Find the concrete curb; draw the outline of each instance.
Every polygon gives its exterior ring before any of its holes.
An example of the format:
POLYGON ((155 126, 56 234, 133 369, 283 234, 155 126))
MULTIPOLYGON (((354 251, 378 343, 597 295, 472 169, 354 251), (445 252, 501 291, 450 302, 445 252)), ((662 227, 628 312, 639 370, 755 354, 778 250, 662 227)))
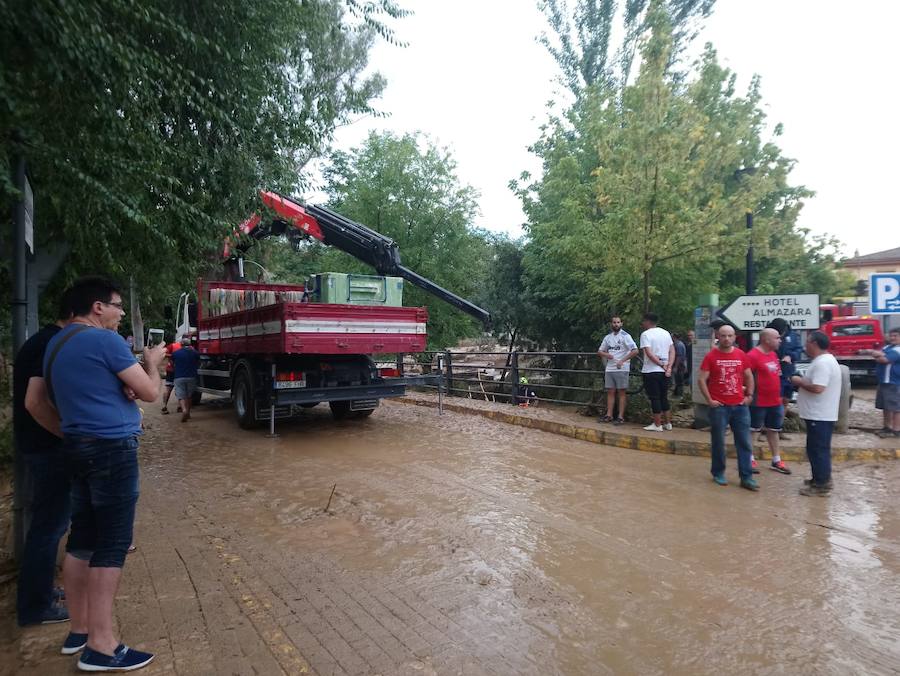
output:
MULTIPOLYGON (((647 452, 703 457, 709 457, 709 443, 676 439, 654 438, 629 433, 611 432, 594 428, 523 416, 512 413, 487 409, 478 409, 445 402, 442 407, 454 412, 481 416, 493 420, 595 443, 647 452)), ((900 448, 860 448, 832 447, 832 461, 873 461, 900 460, 900 448)), ((805 450, 791 447, 781 448, 781 457, 788 461, 806 461, 805 450)), ((391 399, 402 403, 433 408, 437 408, 437 402, 406 397, 391 399)), ((759 460, 768 458, 768 449, 765 444, 754 443, 754 452, 759 460)), ((734 445, 728 445, 727 452, 730 457, 735 457, 734 445)))

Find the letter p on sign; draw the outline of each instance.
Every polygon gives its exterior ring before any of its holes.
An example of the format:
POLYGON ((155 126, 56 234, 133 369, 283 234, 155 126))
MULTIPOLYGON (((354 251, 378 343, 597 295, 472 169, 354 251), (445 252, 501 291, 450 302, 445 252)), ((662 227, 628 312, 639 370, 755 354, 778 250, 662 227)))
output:
POLYGON ((870 281, 870 306, 873 314, 900 314, 900 274, 872 274, 870 281))

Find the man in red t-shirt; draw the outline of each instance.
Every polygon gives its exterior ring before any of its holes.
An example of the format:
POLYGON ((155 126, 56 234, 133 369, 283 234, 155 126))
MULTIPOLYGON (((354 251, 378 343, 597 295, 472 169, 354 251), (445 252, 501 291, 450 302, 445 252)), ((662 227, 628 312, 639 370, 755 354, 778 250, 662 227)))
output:
POLYGON ((751 465, 752 445, 750 433, 750 414, 748 406, 753 397, 754 382, 746 354, 735 346, 735 329, 729 325, 723 325, 717 331, 718 343, 705 357, 701 365, 698 380, 698 386, 708 405, 711 430, 711 471, 714 481, 721 486, 727 485, 725 474, 725 432, 729 424, 733 432, 738 459, 738 467, 741 487, 754 491, 760 490, 758 484, 753 478, 751 465))
MULTIPOLYGON (((785 411, 781 398, 781 363, 777 353, 781 340, 779 333, 773 327, 761 330, 759 344, 749 352, 747 356, 756 384, 756 397, 751 407, 751 429, 754 434, 764 429, 772 457, 771 470, 790 475, 791 471, 781 459, 779 445, 779 435, 782 429, 785 411)), ((757 473, 755 458, 751 458, 751 466, 757 473)))

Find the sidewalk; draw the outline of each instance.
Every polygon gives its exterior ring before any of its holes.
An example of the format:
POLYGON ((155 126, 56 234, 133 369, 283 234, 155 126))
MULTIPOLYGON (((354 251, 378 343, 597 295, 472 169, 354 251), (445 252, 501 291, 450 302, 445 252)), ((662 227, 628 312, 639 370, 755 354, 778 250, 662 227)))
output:
MULTIPOLYGON (((444 410, 481 416, 498 421, 600 444, 651 452, 704 457, 710 454, 708 431, 685 428, 676 428, 669 432, 657 433, 643 430, 642 426, 630 423, 617 426, 600 423, 594 418, 578 414, 574 408, 543 406, 522 408, 503 403, 457 397, 443 397, 444 410)), ((900 439, 882 439, 870 433, 852 429, 849 434, 834 434, 832 445, 832 460, 837 461, 876 461, 900 459, 900 439)), ((788 461, 806 461, 804 433, 789 433, 790 439, 781 441, 781 456, 788 461)), ((405 397, 390 400, 418 406, 438 407, 438 398, 435 393, 409 392, 405 397)), ((754 453, 759 460, 770 459, 767 443, 753 434, 754 453)), ((728 444, 728 455, 734 458, 735 450, 733 444, 728 444)))

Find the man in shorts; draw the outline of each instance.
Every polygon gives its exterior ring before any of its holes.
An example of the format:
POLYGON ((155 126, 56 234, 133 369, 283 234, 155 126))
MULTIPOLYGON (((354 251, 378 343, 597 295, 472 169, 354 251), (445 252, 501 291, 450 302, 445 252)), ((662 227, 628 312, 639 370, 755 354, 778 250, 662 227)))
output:
POLYGON ((598 350, 598 355, 606 360, 605 375, 605 388, 607 392, 607 402, 606 415, 601 418, 599 422, 619 424, 624 423, 624 414, 627 401, 627 389, 630 371, 630 361, 638 352, 637 345, 631 336, 623 328, 622 318, 614 315, 611 319, 612 331, 605 336, 598 350), (613 418, 616 395, 618 395, 618 414, 613 418))
POLYGON ((880 350, 863 350, 859 352, 872 356, 879 363, 876 371, 878 386, 876 397, 876 408, 883 411, 883 428, 876 434, 883 438, 891 438, 900 437, 900 326, 890 329, 888 336, 888 343, 880 350))
MULTIPOLYGON (((755 382, 755 399, 751 406, 751 432, 756 433, 764 431, 772 455, 771 470, 790 475, 791 471, 780 457, 779 438, 784 419, 784 407, 781 397, 781 362, 777 353, 782 338, 774 327, 761 330, 759 344, 748 353, 747 357, 755 382)), ((753 456, 750 467, 755 466, 753 456)))
POLYGON ((158 368, 164 356, 164 346, 146 347, 141 365, 116 331, 125 313, 120 290, 104 278, 92 277, 78 279, 66 293, 73 319, 51 339, 46 348, 43 369, 49 399, 56 404, 64 437, 62 448, 71 487, 72 521, 63 569, 71 630, 61 650, 63 654, 81 653, 77 667, 83 671, 121 671, 141 668, 152 660, 154 655, 124 646, 116 637, 114 604, 128 548, 132 541, 135 511, 139 493, 138 439, 142 432, 140 411, 134 398, 149 402, 157 400, 160 381, 158 368))
POLYGON ((166 357, 165 376, 165 389, 163 397, 163 404, 161 412, 164 414, 168 414, 167 404, 174 388, 174 365, 172 357, 175 352, 181 349, 181 343, 172 341, 167 344, 165 350, 166 357))
POLYGON ((640 337, 640 347, 643 352, 642 376, 644 389, 651 404, 653 421, 642 429, 649 431, 660 432, 672 430, 670 404, 668 400, 668 390, 673 367, 675 362, 675 348, 670 333, 658 326, 658 316, 654 313, 645 313, 642 322, 643 331, 640 337))
POLYGON ((174 383, 174 391, 182 413, 182 422, 187 422, 190 418, 190 414, 193 396, 196 389, 200 355, 192 346, 190 337, 186 337, 183 341, 182 347, 172 355, 174 383))

